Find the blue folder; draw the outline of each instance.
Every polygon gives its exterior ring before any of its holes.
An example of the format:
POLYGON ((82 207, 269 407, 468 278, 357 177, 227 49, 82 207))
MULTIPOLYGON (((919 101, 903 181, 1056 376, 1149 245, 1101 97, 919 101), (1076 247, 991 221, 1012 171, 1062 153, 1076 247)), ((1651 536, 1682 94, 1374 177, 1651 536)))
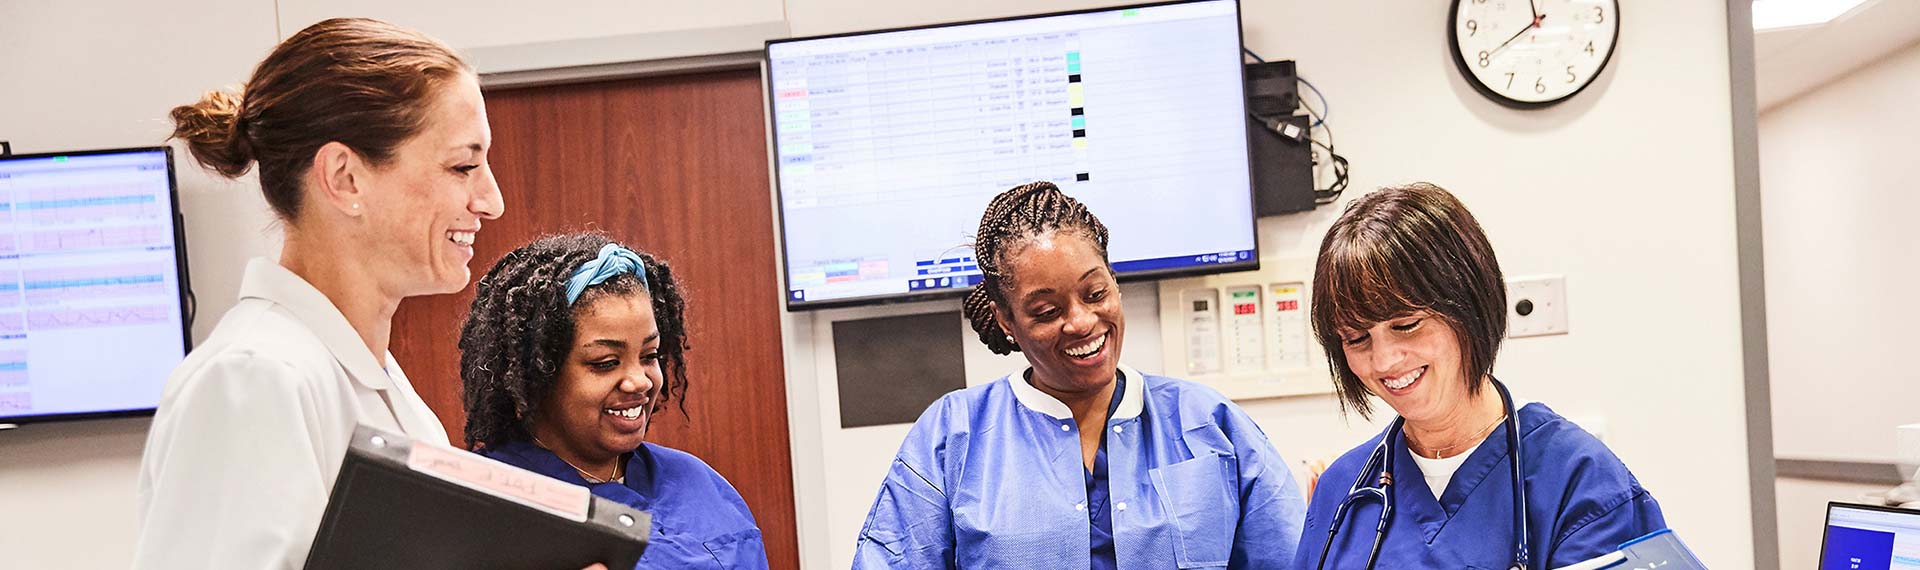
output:
POLYGON ((1623 543, 1618 551, 1566 567, 1560 570, 1704 570, 1706 567, 1671 529, 1664 529, 1623 543))

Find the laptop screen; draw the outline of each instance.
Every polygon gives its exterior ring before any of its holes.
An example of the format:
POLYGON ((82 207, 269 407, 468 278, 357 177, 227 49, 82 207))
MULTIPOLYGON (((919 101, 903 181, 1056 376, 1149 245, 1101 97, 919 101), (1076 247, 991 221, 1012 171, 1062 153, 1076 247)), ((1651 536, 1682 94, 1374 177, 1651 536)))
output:
POLYGON ((1920 570, 1920 511, 1894 508, 1837 503, 1829 503, 1820 570, 1882 570, 1897 569, 1920 570))

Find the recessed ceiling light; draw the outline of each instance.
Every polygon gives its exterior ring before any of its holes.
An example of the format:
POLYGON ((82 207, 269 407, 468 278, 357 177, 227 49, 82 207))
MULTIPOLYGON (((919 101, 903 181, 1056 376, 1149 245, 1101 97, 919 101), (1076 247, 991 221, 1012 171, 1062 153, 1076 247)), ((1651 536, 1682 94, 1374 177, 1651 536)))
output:
POLYGON ((1872 0, 1754 0, 1752 4, 1753 23, 1755 31, 1764 31, 1824 24, 1843 15, 1872 0))

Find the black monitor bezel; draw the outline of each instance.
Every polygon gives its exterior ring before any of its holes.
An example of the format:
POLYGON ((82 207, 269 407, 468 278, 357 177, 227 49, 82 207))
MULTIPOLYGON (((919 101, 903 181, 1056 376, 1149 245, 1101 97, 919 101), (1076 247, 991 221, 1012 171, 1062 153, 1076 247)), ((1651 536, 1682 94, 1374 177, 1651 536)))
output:
POLYGON ((1822 531, 1822 539, 1820 555, 1823 559, 1826 553, 1828 532, 1832 527, 1832 515, 1836 507, 1854 508, 1864 510, 1910 515, 1920 517, 1920 510, 1881 505, 1874 505, 1836 501, 1829 501, 1825 515, 1825 520, 1822 531))
MULTIPOLYGON (((1207 3, 1224 0, 1173 0, 1025 15, 767 40, 761 52, 762 83, 769 142, 769 160, 773 163, 776 233, 780 246, 779 270, 783 303, 788 312, 810 311, 824 309, 912 303, 963 297, 974 287, 865 296, 816 301, 793 301, 791 285, 791 266, 788 260, 784 193, 780 181, 779 141, 774 119, 774 100, 770 51, 773 45, 833 38, 874 35, 906 31, 955 27, 1175 5, 1207 3)), ((1260 269, 1260 255, 1257 196, 1253 176, 1252 126, 1248 125, 1243 146, 1247 152, 1248 176, 1247 202, 1250 233, 1253 237, 1253 252, 1247 261, 1139 271, 1116 274, 1116 280, 1123 283, 1215 274, 1260 269)), ((1245 28, 1240 0, 1225 0, 1234 6, 1238 43, 1244 46, 1245 28)), ((1245 65, 1237 66, 1241 93, 1240 102, 1244 112, 1246 104, 1245 65)))
MULTIPOLYGON (((171 213, 179 298, 176 307, 180 317, 183 346, 183 357, 193 349, 191 334, 192 325, 189 312, 191 292, 186 247, 184 220, 180 207, 179 188, 174 156, 170 146, 152 146, 35 153, 0 156, 0 162, 46 158, 140 153, 160 151, 166 159, 169 203, 171 213)), ((52 414, 9 416, 0 415, 0 424, 24 425, 89 420, 153 416, 157 409, 157 401, 155 407, 52 414)))

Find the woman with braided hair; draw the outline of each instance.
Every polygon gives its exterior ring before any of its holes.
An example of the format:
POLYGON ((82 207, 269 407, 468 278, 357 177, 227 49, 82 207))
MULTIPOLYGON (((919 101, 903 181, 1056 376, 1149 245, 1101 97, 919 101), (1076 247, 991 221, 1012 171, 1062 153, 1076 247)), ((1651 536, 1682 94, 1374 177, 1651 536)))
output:
POLYGON ((965 312, 980 340, 997 353, 1022 352, 1030 366, 1024 372, 943 396, 919 418, 900 449, 866 521, 855 555, 854 568, 1046 568, 1050 569, 1283 568, 1292 564, 1306 505, 1291 473, 1258 426, 1240 409, 1214 390, 1178 379, 1143 374, 1118 362, 1125 330, 1120 294, 1107 254, 1108 230, 1085 206, 1046 181, 1004 191, 990 202, 974 239, 975 258, 985 280, 965 301, 965 312))
POLYGON ((769 566, 757 523, 738 492, 718 473, 694 455, 644 441, 652 416, 676 400, 685 414, 687 333, 682 290, 666 262, 620 245, 601 233, 582 233, 543 237, 502 257, 480 282, 459 340, 467 444, 483 455, 590 489, 592 493, 648 512, 653 516, 648 546, 637 569, 764 569, 769 566))

